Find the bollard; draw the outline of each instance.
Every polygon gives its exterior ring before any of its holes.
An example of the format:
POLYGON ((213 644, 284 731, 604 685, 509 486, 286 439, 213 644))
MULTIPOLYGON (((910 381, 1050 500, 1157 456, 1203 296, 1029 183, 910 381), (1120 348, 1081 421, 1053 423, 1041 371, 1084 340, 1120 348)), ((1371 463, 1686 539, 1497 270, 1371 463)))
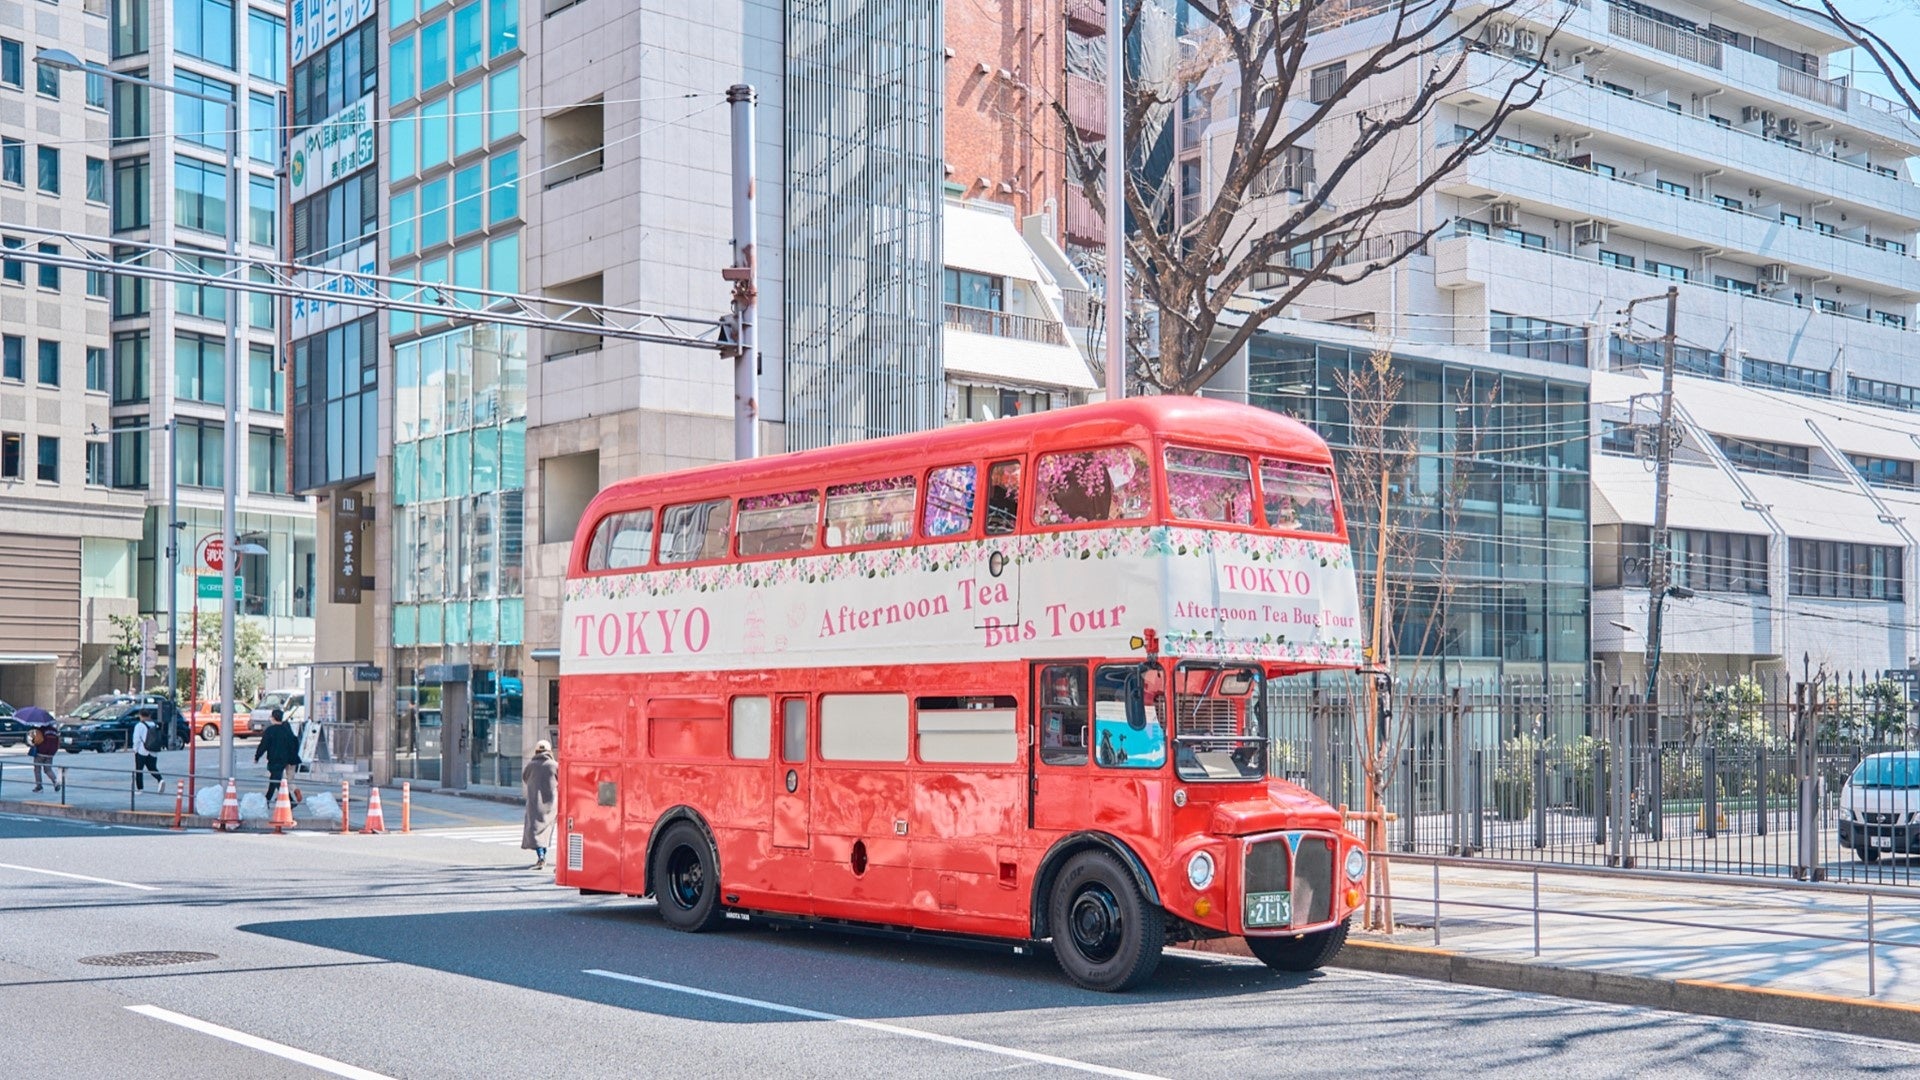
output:
POLYGON ((341 814, 341 824, 340 833, 345 834, 350 833, 350 781, 343 779, 341 783, 341 796, 340 800, 341 814))
POLYGON ((184 802, 184 794, 185 782, 176 780, 176 804, 172 829, 179 831, 182 827, 184 802))
POLYGON ((402 794, 402 801, 401 830, 403 834, 410 833, 410 782, 403 781, 402 794))

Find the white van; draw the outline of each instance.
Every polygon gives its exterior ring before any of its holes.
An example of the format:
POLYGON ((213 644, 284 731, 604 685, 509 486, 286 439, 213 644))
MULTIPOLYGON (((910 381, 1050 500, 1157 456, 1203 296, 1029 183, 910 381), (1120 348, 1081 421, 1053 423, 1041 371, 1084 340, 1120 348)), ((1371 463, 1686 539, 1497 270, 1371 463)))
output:
POLYGON ((1861 861, 1874 862, 1883 854, 1920 854, 1920 751, 1898 751, 1869 755, 1857 767, 1841 790, 1838 829, 1840 846, 1852 848, 1861 861))
POLYGON ((264 730, 272 721, 272 710, 278 707, 289 720, 293 719, 292 713, 295 708, 304 706, 304 692, 299 689, 281 689, 267 691, 256 705, 251 714, 251 728, 256 733, 264 730))

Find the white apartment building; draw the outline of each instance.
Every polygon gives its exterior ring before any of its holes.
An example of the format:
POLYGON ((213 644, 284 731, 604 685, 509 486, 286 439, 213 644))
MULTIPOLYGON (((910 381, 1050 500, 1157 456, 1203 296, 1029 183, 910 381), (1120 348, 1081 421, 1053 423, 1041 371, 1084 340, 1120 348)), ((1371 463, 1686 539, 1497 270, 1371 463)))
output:
MULTIPOLYGON (((1904 109, 1837 78, 1829 58, 1851 44, 1824 20, 1770 1, 1538 0, 1497 16, 1471 46, 1439 59, 1465 65, 1430 122, 1401 133, 1363 165, 1346 190, 1394 191, 1398 176, 1431 176, 1465 132, 1492 116, 1493 96, 1538 57, 1540 100, 1504 125, 1497 142, 1383 223, 1359 260, 1429 239, 1400 265, 1356 285, 1312 290, 1293 312, 1303 319, 1366 323, 1395 343, 1446 344, 1592 371, 1593 415, 1604 419, 1614 398, 1646 391, 1612 370, 1659 364, 1664 304, 1630 302, 1678 287, 1677 368, 1711 382, 1789 390, 1821 401, 1787 397, 1773 411, 1791 419, 1796 409, 1845 411, 1847 402, 1920 409, 1920 337, 1915 336, 1920 270, 1914 247, 1920 200, 1907 160, 1920 152, 1920 126, 1904 109)), ((1770 630, 1708 648, 1703 623, 1669 620, 1666 647, 1722 657, 1727 665, 1800 659, 1811 643, 1830 644, 1836 666, 1903 666, 1914 647, 1884 626, 1905 618, 1900 600, 1878 595, 1846 599, 1883 632, 1847 637, 1794 631, 1788 557, 1801 541, 1886 546, 1905 567, 1914 545, 1881 519, 1899 510, 1815 516, 1801 528, 1783 505, 1798 497, 1873 502, 1846 471, 1849 453, 1875 460, 1859 470, 1900 470, 1915 454, 1820 442, 1795 419, 1776 439, 1804 449, 1813 478, 1777 495, 1742 493, 1787 482, 1704 456, 1685 468, 1729 479, 1701 484, 1684 511, 1698 524, 1758 513, 1742 506, 1772 503, 1776 520, 1747 522, 1768 539, 1770 630)), ((1273 210, 1293 205, 1315 178, 1315 156, 1334 160, 1364 112, 1412 92, 1419 70, 1373 79, 1314 133, 1304 159, 1277 171, 1265 197, 1273 210)), ((1295 103, 1302 109, 1382 35, 1390 2, 1315 34, 1295 103)), ((1592 518, 1597 540, 1651 520, 1627 463, 1596 454, 1592 518)), ((1628 597, 1599 584, 1619 574, 1618 557, 1595 551, 1594 656, 1639 652, 1644 640, 1624 641, 1614 622, 1645 625, 1628 597)), ((1177 166, 1199 187, 1231 157, 1232 119, 1208 117, 1203 101, 1189 110, 1177 166)), ((1696 442, 1720 430, 1765 442, 1763 433, 1702 420, 1688 434, 1696 442)))
POLYGON ((1082 349, 1084 344, 1065 316, 1070 297, 1087 293, 1087 285, 1066 255, 1048 236, 1044 215, 1017 224, 1011 208, 993 203, 947 200, 942 213, 944 275, 942 344, 946 389, 945 422, 955 424, 1026 414, 1083 403, 1096 385, 1082 349))
MULTIPOLYGON (((88 692, 127 684, 107 664, 115 634, 109 615, 133 616, 135 553, 142 527, 141 499, 111 488, 107 442, 109 386, 107 278, 102 275, 0 257, 0 701, 62 710, 88 692)), ((0 5, 0 246, 30 251, 71 249, 46 232, 27 232, 25 227, 90 235, 104 235, 108 226, 106 83, 38 67, 32 59, 41 48, 62 47, 92 60, 105 60, 108 24, 103 3, 0 5)))

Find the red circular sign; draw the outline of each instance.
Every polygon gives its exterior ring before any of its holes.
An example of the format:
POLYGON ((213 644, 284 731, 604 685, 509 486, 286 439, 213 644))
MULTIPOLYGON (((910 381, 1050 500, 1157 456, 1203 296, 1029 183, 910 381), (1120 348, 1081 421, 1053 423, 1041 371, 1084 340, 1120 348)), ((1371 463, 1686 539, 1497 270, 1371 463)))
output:
POLYGON ((201 545, 201 560, 207 569, 216 572, 223 570, 224 556, 224 541, 222 537, 212 536, 203 541, 201 545))

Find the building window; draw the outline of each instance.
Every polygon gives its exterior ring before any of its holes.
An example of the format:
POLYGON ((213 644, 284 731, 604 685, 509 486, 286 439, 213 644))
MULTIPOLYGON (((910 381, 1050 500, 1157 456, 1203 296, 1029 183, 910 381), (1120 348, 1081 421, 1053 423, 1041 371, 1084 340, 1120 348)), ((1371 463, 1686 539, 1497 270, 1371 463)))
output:
POLYGON ((452 20, 452 41, 453 73, 456 77, 478 66, 483 58, 485 45, 484 20, 480 0, 473 0, 455 11, 452 20))
POLYGON ((248 387, 250 408, 279 413, 282 407, 282 380, 276 364, 273 350, 270 346, 250 345, 248 356, 248 387))
MULTIPOLYGON (((217 150, 224 150, 227 144, 227 106, 185 94, 174 94, 173 101, 177 137, 191 143, 217 150)), ((235 87, 229 83, 207 78, 185 71, 175 71, 175 82, 181 89, 231 102, 235 99, 235 87)))
POLYGON ((1715 275, 1714 280, 1715 287, 1722 290, 1747 295, 1757 295, 1758 291, 1755 283, 1719 275, 1715 275))
POLYGON ((235 69, 235 20, 232 0, 173 0, 174 39, 176 47, 186 54, 231 70, 235 69))
MULTIPOLYGON (((17 285, 24 285, 25 271, 25 262, 16 258, 0 259, 0 280, 17 285)), ((0 241, 0 250, 12 250, 24 247, 24 241, 14 237, 2 237, 0 241)))
POLYGON ((0 433, 0 479, 9 480, 19 480, 23 478, 23 436, 16 433, 0 433))
POLYGON ((106 392, 109 388, 110 370, 107 351, 104 347, 90 346, 85 349, 85 388, 90 391, 106 392))
POLYGON ((1745 357, 1742 362, 1742 381, 1747 384, 1785 390, 1797 393, 1832 396, 1832 372, 1745 357))
POLYGON ((209 255, 188 256, 178 256, 181 270, 194 269, 200 278, 199 282, 180 281, 175 283, 175 310, 180 314, 218 321, 225 319, 228 290, 217 284, 211 285, 204 283, 210 279, 217 279, 225 270, 224 256, 209 255))
POLYGON ((112 349, 113 384, 112 400, 115 405, 145 403, 149 397, 149 330, 118 332, 113 336, 112 349))
POLYGON ((1907 317, 1903 315, 1881 311, 1874 311, 1874 320, 1883 325, 1904 329, 1908 322, 1907 317))
POLYGON ((87 442, 85 446, 86 456, 86 484, 90 486, 104 487, 109 485, 111 481, 109 466, 108 444, 103 442, 87 442))
POLYGON ((41 481, 57 483, 59 479, 59 438, 42 435, 36 438, 37 450, 37 479, 41 481))
POLYGON ((188 158, 177 158, 175 173, 175 221, 182 227, 221 236, 226 235, 227 195, 227 180, 224 168, 188 158))
POLYGON ((280 122, 273 99, 259 94, 250 94, 248 102, 248 129, 249 155, 254 161, 270 163, 275 161, 280 122))
POLYGON ((109 80, 103 74, 89 69, 85 74, 84 82, 85 102, 88 107, 104 110, 108 107, 109 80))
POLYGON ((1910 460, 1883 458, 1850 453, 1849 459, 1861 476, 1870 484, 1911 490, 1915 488, 1915 463, 1910 460))
POLYGON ((271 178, 254 176, 249 178, 249 219, 248 240, 255 244, 271 247, 275 242, 275 223, 279 202, 275 181, 271 178))
POLYGON ((1548 245, 1545 235, 1531 233, 1521 229, 1508 227, 1502 230, 1501 237, 1503 242, 1536 250, 1546 250, 1548 245))
POLYGON ((287 494, 285 463, 285 438, 282 432, 270 429, 250 428, 248 435, 248 491, 254 494, 287 494))
POLYGON ((88 268, 85 272, 85 292, 88 297, 105 299, 109 294, 109 285, 110 275, 106 272, 88 268))
MULTIPOLYGON (((42 262, 38 264, 37 283, 41 289, 56 290, 60 289, 60 267, 49 262, 42 262)), ((58 244, 49 242, 37 244, 37 251, 43 256, 59 256, 61 248, 58 244)))
MULTIPOLYGON (((113 106, 110 110, 109 130, 113 144, 118 145, 129 141, 146 138, 149 133, 148 110, 149 100, 148 87, 116 81, 111 89, 113 106)), ((130 73, 144 76, 144 71, 130 73)))
POLYGON ((85 196, 88 202, 104 205, 108 202, 107 167, 107 160, 91 157, 85 159, 86 173, 86 184, 85 196))
POLYGON ((119 488, 146 488, 148 483, 148 433, 145 427, 146 420, 140 416, 115 419, 111 443, 112 486, 119 488))
POLYGON ((47 65, 36 64, 36 91, 38 95, 57 100, 60 96, 60 70, 47 65))
POLYGON ((948 268, 944 272, 944 303, 995 311, 1004 310, 1005 290, 1005 278, 998 276, 948 268))
POLYGON ((24 187, 25 145, 23 141, 15 138, 0 136, 0 182, 11 186, 24 187))
MULTIPOLYGON (((132 318, 149 312, 148 286, 146 278, 130 275, 115 275, 113 281, 112 314, 113 318, 132 318)), ((144 253, 132 248, 115 248, 113 253, 115 262, 140 265, 152 265, 144 253)))
POLYGON ((0 84, 23 89, 24 71, 24 54, 22 42, 7 38, 0 38, 0 84))
MULTIPOLYGON (((1768 590, 1768 540, 1767 536, 1678 529, 1668 530, 1668 557, 1672 584, 1699 592, 1766 594, 1768 590)), ((1646 588, 1650 567, 1650 526, 1630 524, 1619 526, 1618 577, 1611 582, 1598 575, 1596 587, 1646 588)), ((1595 543, 1604 549, 1608 539, 1605 528, 1596 527, 1595 543)))
POLYGON ((1490 315, 1490 348, 1495 352, 1568 365, 1584 367, 1587 362, 1587 333, 1585 328, 1547 320, 1493 311, 1490 315))
POLYGON ((176 424, 175 436, 178 441, 176 460, 176 480, 181 486, 218 488, 223 486, 223 465, 224 435, 221 423, 217 421, 179 420, 176 424))
POLYGON ((113 0, 111 16, 111 55, 116 58, 145 53, 148 48, 147 19, 147 5, 152 0, 113 0))
POLYGON ((518 47, 518 0, 488 0, 489 58, 498 57, 518 47))
POLYGON ((248 9, 248 23, 249 73, 255 77, 277 85, 285 82, 285 59, 286 53, 285 20, 277 16, 254 9, 248 9))
POLYGON ((0 335, 0 378, 17 382, 24 381, 24 337, 16 335, 0 335))
POLYGON ((1808 447, 1757 440, 1743 439, 1713 434, 1712 439, 1733 465, 1739 468, 1765 472, 1804 476, 1810 474, 1810 451, 1808 447))
POLYGON ((1685 198, 1691 198, 1691 190, 1690 186, 1667 180, 1657 180, 1656 185, 1658 190, 1664 193, 1685 198))
POLYGON ((60 150, 54 147, 41 146, 36 149, 37 159, 37 187, 40 192, 57 195, 60 191, 60 150))
POLYGON ((224 339, 180 331, 175 336, 175 396, 180 399, 200 401, 212 404, 223 404, 225 400, 224 339))
POLYGON ((1920 409, 1920 387, 1868 379, 1849 375, 1847 383, 1847 395, 1849 399, 1892 408, 1907 410, 1920 409))
POLYGON ((1744 211, 1744 203, 1741 199, 1720 195, 1714 195, 1714 202, 1725 209, 1736 211, 1744 211))
MULTIPOLYGON (((1664 360, 1664 344, 1659 341, 1637 341, 1615 336, 1610 339, 1610 358, 1613 365, 1662 368, 1664 360)), ((1692 346, 1675 344, 1674 353, 1675 369, 1679 372, 1719 379, 1727 378, 1727 369, 1724 354, 1692 346)))
POLYGON ((1903 599, 1902 548, 1832 541, 1793 539, 1790 545, 1789 591, 1791 595, 1808 597, 1898 601, 1903 599))
POLYGON ((1601 264, 1627 270, 1634 270, 1637 262, 1633 256, 1611 251, 1603 250, 1598 253, 1598 260, 1601 264))
POLYGON ((1309 103, 1320 104, 1332 99, 1340 90, 1341 86, 1345 83, 1347 66, 1345 60, 1313 69, 1310 76, 1309 95, 1309 103))
POLYGON ((41 340, 37 343, 38 349, 38 381, 41 385, 58 387, 61 381, 60 342, 53 340, 41 340))
POLYGON ((1649 274, 1664 279, 1681 282, 1689 281, 1690 273, 1688 268, 1674 264, 1648 259, 1646 263, 1646 269, 1649 274))

